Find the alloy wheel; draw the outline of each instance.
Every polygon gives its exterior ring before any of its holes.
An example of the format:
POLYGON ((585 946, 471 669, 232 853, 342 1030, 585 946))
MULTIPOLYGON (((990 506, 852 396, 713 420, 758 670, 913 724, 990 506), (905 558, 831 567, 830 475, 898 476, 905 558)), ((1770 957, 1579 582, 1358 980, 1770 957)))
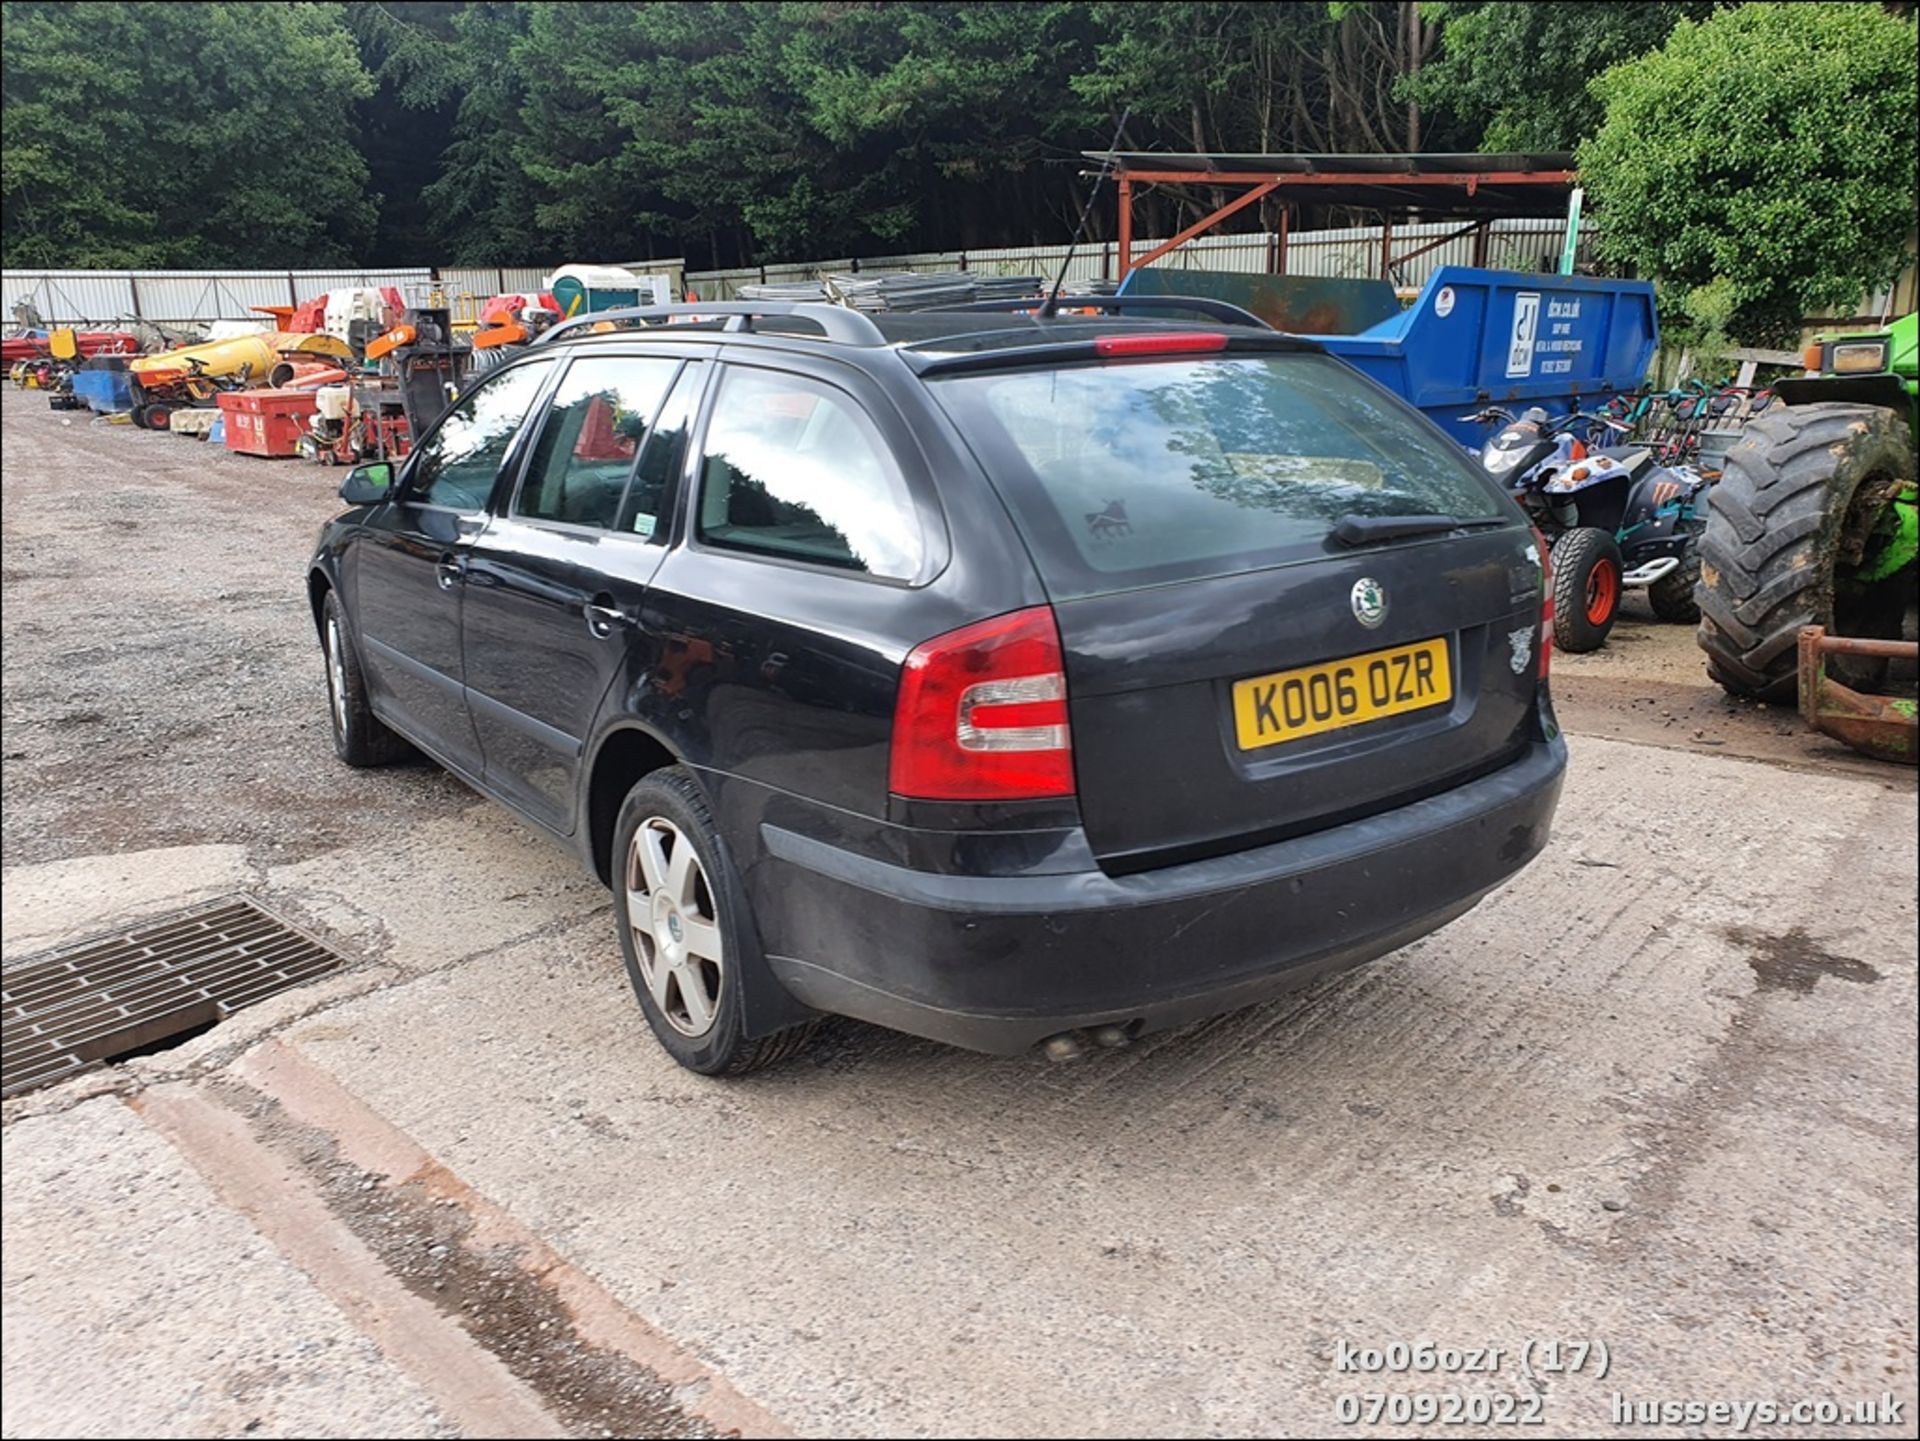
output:
POLYGON ((336 733, 344 739, 347 732, 347 700, 341 637, 337 619, 329 618, 327 624, 326 657, 330 705, 336 733))
POLYGON ((690 839, 670 820, 656 815, 643 821, 634 833, 625 865, 627 917, 642 978, 659 1012, 676 1031, 693 1039, 707 1034, 717 1018, 725 973, 724 945, 712 889, 690 839))

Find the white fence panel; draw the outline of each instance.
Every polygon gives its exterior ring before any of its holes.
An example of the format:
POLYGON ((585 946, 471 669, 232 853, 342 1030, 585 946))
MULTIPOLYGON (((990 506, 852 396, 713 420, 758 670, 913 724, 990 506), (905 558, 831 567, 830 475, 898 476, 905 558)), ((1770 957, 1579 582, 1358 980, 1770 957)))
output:
MULTIPOLYGON (((4 271, 4 307, 29 300, 49 324, 97 324, 132 318, 175 323, 258 318, 254 307, 294 305, 333 288, 394 285, 404 292, 428 283, 432 271, 422 268, 191 272, 15 270, 4 271)), ((685 282, 706 299, 735 299, 741 285, 805 282, 825 273, 895 274, 970 271, 993 275, 1031 274, 1052 282, 1069 250, 1064 244, 923 252, 856 260, 844 257, 684 273, 685 282)), ((1380 276, 1381 229, 1365 226, 1291 234, 1285 269, 1294 274, 1354 278, 1380 276)), ((1278 236, 1262 233, 1202 235, 1155 261, 1155 267, 1263 273, 1276 268, 1278 236)), ((1556 219, 1495 220, 1487 242, 1486 262, 1493 268, 1535 271, 1556 262, 1565 226, 1556 219)), ((445 267, 438 275, 450 297, 537 292, 548 270, 540 267, 445 267)), ((1464 235, 1394 265, 1393 281, 1401 286, 1419 286, 1439 265, 1473 263, 1474 237, 1464 235)), ((1085 242, 1074 250, 1065 278, 1070 289, 1117 276, 1117 245, 1109 240, 1085 242)), ((1397 255, 1461 229, 1455 220, 1395 226, 1392 246, 1397 255)), ((683 261, 628 262, 636 271, 679 272, 683 261)), ((1162 241, 1143 236, 1134 241, 1134 256, 1147 254, 1162 241)), ((1587 257, 1592 231, 1583 232, 1581 254, 1587 257)))
POLYGON ((498 294, 532 294, 540 292, 542 280, 550 271, 537 267, 445 267, 439 271, 442 286, 450 293, 471 295, 485 299, 498 294))
MULTIPOLYGON (((429 281, 430 271, 424 267, 382 269, 306 271, 292 272, 289 278, 298 304, 335 289, 395 287, 405 293, 411 287, 423 286, 429 281)), ((285 304, 281 301, 268 303, 285 304)))
POLYGON ((135 272, 131 278, 142 319, 178 323, 224 319, 262 319, 255 306, 287 306, 297 303, 289 272, 135 272))
POLYGON ((133 292, 125 272, 55 271, 10 271, 0 272, 0 293, 4 300, 4 312, 0 320, 12 321, 15 304, 31 304, 48 325, 106 324, 133 313, 133 292))
MULTIPOLYGON (((877 273, 975 271, 998 275, 1033 274, 1052 281, 1069 249, 1063 245, 969 249, 867 258, 793 262, 687 273, 687 281, 706 299, 734 299, 741 284, 784 283, 812 280, 822 273, 877 273)), ((1365 226, 1291 234, 1286 267, 1290 273, 1341 278, 1377 278, 1381 269, 1381 227, 1365 226)), ((1204 234, 1153 262, 1156 267, 1259 273, 1277 269, 1278 237, 1274 233, 1204 234)), ((1395 226, 1392 247, 1397 256, 1428 241, 1444 240, 1429 252, 1393 263, 1394 281, 1402 286, 1418 286, 1441 264, 1471 265, 1474 257, 1473 235, 1444 239, 1463 227, 1455 220, 1395 226)), ((1490 228, 1487 256, 1489 266, 1533 271, 1556 262, 1565 226, 1555 219, 1496 220, 1490 228)), ((1117 244, 1109 240, 1086 242, 1075 249, 1066 277, 1069 288, 1117 275, 1117 244)), ((1143 236, 1133 240, 1133 255, 1145 255, 1162 243, 1162 238, 1143 236)), ((1587 256, 1590 230, 1582 237, 1581 256, 1587 256)))

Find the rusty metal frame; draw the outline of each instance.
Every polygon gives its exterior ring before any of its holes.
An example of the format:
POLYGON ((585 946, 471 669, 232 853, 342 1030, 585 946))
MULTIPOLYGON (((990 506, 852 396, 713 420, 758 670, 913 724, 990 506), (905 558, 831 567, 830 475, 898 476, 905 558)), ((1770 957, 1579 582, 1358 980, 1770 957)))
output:
POLYGON ((1914 764, 1920 757, 1915 749, 1920 730, 1915 701, 1900 697, 1861 694, 1826 674, 1824 660, 1826 654, 1845 654, 1892 659, 1920 660, 1920 643, 1831 636, 1821 626, 1809 626, 1801 630, 1798 642, 1798 696, 1800 712, 1811 727, 1877 759, 1914 764))
MULTIPOLYGON (((1118 200, 1118 278, 1122 280, 1134 269, 1145 266, 1268 195, 1278 193, 1285 199, 1289 190, 1331 186, 1377 189, 1428 187, 1463 189, 1467 196, 1474 196, 1481 185, 1568 185, 1576 177, 1572 170, 1456 172, 1332 172, 1290 173, 1229 171, 1128 169, 1123 163, 1114 170, 1118 200), (1133 256, 1133 186, 1137 184, 1183 184, 1246 189, 1246 193, 1213 211, 1137 260, 1133 256)), ((1484 251, 1486 220, 1478 221, 1449 236, 1397 257, 1391 251, 1391 220, 1382 229, 1382 277, 1386 278, 1392 265, 1479 230, 1475 248, 1484 251)), ((1389 215, 1394 207, 1383 204, 1376 208, 1389 215)), ((1288 208, 1283 206, 1283 229, 1288 208)), ((1284 274, 1284 248, 1281 263, 1284 274)))

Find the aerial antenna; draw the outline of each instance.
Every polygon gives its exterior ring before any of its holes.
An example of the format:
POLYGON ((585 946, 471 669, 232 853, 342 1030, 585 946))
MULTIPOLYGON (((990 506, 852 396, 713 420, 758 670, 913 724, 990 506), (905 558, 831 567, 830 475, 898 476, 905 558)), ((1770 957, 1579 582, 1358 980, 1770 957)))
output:
POLYGON ((1056 313, 1058 302, 1072 258, 1083 235, 1087 219, 1103 185, 1130 115, 1130 105, 1123 110, 1107 153, 1107 157, 1082 207, 1075 230, 1048 298, 1038 312, 1040 318, 1050 318, 1056 313))

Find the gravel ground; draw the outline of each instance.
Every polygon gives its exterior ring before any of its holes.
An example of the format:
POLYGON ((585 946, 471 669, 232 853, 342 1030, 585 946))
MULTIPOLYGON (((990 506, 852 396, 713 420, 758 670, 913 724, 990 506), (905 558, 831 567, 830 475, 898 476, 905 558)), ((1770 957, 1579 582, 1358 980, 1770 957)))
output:
POLYGON ((256 862, 282 861, 324 852, 404 820, 451 813, 471 795, 436 767, 420 764, 373 776, 338 765, 328 736, 319 648, 304 592, 303 571, 321 523, 340 509, 335 493, 340 473, 296 460, 264 461, 184 438, 165 437, 48 410, 42 394, 5 388, 4 564, 0 566, 4 648, 4 769, 0 837, 8 866, 100 851, 219 842, 243 844, 256 862))

